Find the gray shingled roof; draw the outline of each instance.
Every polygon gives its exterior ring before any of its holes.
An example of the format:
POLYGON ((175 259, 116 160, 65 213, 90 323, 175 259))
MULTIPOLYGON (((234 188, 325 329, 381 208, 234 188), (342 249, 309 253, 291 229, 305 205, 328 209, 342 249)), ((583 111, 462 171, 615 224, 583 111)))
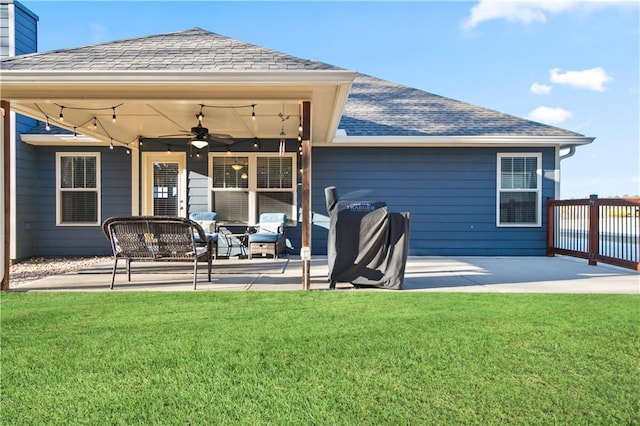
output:
POLYGON ((345 130, 348 136, 583 136, 577 133, 488 109, 362 74, 358 74, 352 85, 339 127, 345 130))
POLYGON ((342 69, 325 63, 303 59, 196 28, 185 31, 117 41, 81 47, 19 56, 3 59, 0 63, 0 68, 7 70, 85 70, 108 71, 149 70, 191 70, 214 71, 253 70, 280 70, 284 71, 307 70, 337 70, 342 69))
MULTIPOLYGON (((94 70, 98 71, 157 70, 200 70, 207 71, 262 70, 286 71, 307 70, 339 70, 343 69, 322 62, 303 59, 206 31, 199 28, 184 31, 118 41, 82 47, 12 57, 0 61, 0 68, 4 70, 94 70)), ((339 126, 350 136, 581 136, 581 134, 502 113, 358 73, 353 83, 339 126)))

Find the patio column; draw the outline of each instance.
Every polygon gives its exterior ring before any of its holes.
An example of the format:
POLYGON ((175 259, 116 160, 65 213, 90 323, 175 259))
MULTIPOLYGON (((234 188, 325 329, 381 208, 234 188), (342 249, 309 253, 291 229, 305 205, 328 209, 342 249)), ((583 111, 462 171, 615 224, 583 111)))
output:
POLYGON ((3 209, 3 215, 1 220, 3 237, 0 251, 1 251, 0 257, 2 277, 0 288, 1 291, 9 290, 9 276, 10 262, 9 258, 10 248, 10 190, 11 186, 10 177, 10 146, 11 140, 10 103, 7 101, 0 101, 0 109, 2 117, 2 150, 0 153, 4 169, 2 177, 3 196, 1 201, 3 209))
POLYGON ((311 156, 310 129, 311 121, 310 117, 311 109, 311 105, 309 101, 304 101, 302 105, 302 139, 301 143, 302 195, 302 232, 301 241, 302 245, 301 249, 302 267, 302 290, 310 290, 310 273, 312 213, 311 208, 311 156))

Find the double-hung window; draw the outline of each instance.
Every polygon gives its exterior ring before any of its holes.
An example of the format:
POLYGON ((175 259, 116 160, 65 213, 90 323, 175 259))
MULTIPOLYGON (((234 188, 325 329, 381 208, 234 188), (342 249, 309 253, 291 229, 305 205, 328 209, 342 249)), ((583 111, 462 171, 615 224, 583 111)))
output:
POLYGON ((286 213, 290 225, 296 223, 297 202, 296 198, 297 178, 296 153, 291 153, 281 156, 276 153, 266 153, 254 154, 243 153, 239 156, 224 154, 210 154, 211 200, 211 209, 217 213, 219 223, 249 225, 258 223, 261 213, 286 213))
POLYGON ((540 153, 498 153, 497 158, 497 226, 541 226, 541 192, 542 174, 541 165, 542 157, 540 153))
POLYGON ((100 153, 56 153, 56 221, 57 225, 100 225, 100 153))

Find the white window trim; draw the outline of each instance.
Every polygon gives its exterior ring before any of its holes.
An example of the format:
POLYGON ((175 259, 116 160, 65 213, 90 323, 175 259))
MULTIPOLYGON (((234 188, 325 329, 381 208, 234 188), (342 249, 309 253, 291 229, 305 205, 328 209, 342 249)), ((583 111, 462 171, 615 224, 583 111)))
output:
MULTIPOLYGON (((298 223, 297 216, 297 193, 298 177, 297 154, 289 152, 281 156, 292 158, 292 169, 295 175, 291 188, 257 188, 257 157, 277 157, 281 155, 276 152, 238 152, 228 153, 210 152, 208 164, 208 205, 211 206, 212 202, 212 191, 248 192, 249 196, 248 201, 248 206, 249 212, 247 226, 254 226, 258 224, 259 220, 256 216, 257 192, 283 192, 292 193, 293 197, 291 212, 287 212, 287 220, 290 224, 292 221, 295 227, 298 223), (249 173, 248 188, 213 188, 213 158, 235 157, 248 157, 248 168, 253 173, 249 173)), ((218 223, 224 224, 223 221, 218 223)))
POLYGON ((520 152, 504 152, 502 153, 497 153, 496 186, 496 227, 542 227, 542 153, 520 152), (501 188, 501 159, 504 157, 537 158, 536 181, 536 189, 508 189, 503 191, 516 192, 535 192, 537 201, 536 223, 500 223, 500 195, 503 190, 501 188))
MULTIPOLYGON (((56 226, 66 227, 69 226, 100 226, 102 221, 101 220, 101 158, 99 152, 56 152, 56 226), (61 157, 96 157, 96 189, 84 189, 84 191, 95 191, 97 192, 97 222, 84 222, 62 223, 62 218, 61 193, 66 190, 61 187, 61 157)), ((73 191, 83 191, 81 188, 74 188, 73 191)))

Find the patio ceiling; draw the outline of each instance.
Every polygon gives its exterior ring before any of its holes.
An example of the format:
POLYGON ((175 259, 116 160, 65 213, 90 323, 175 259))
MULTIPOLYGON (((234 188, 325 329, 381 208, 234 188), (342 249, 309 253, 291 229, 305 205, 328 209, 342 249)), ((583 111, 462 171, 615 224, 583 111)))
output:
MULTIPOLYGON (((128 145, 140 137, 153 138, 187 132, 198 123, 196 115, 204 104, 202 125, 212 133, 228 134, 237 139, 262 138, 279 138, 283 122, 278 114, 292 117, 284 122, 287 138, 297 138, 302 101, 311 101, 311 141, 323 143, 333 140, 355 72, 341 70, 229 72, 192 71, 149 72, 139 71, 17 71, 0 71, 0 91, 2 99, 10 101, 12 110, 44 122, 48 116, 50 124, 72 131, 77 127, 77 132, 106 143, 112 138, 116 143, 128 145), (59 121, 60 105, 64 106, 64 121, 59 121), (117 106, 116 111, 117 121, 112 123, 113 106, 117 106), (93 116, 99 119, 98 129, 93 129, 93 116), (252 120, 253 108, 249 105, 255 105, 256 121, 252 120)), ((60 142, 60 134, 34 137, 26 136, 24 141, 32 143, 60 142)))

